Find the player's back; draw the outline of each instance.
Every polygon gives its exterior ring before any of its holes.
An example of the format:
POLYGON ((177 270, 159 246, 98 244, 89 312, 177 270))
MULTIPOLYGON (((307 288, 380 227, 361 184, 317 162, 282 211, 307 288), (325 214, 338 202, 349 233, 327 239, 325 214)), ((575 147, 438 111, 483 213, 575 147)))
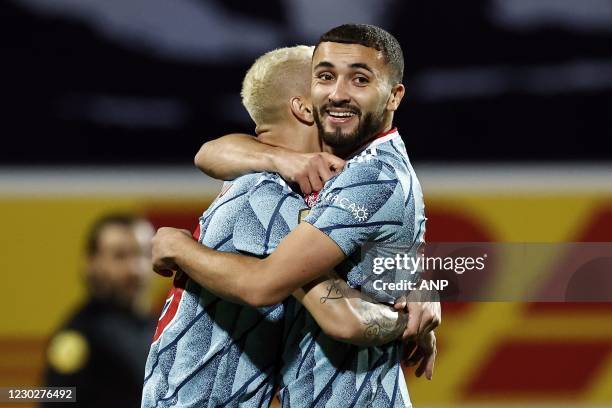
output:
MULTIPOLYGON (((225 301, 213 295, 183 274, 177 278, 161 317, 147 363, 143 396, 143 407, 162 406, 262 406, 269 401, 273 391, 274 371, 279 355, 284 309, 282 304, 258 309, 225 301)), ((209 208, 200 219, 200 242, 209 247, 223 251, 248 253, 257 256, 264 256, 270 253, 293 226, 291 220, 285 220, 284 213, 297 213, 304 205, 300 197, 289 191, 278 176, 267 174, 251 174, 237 179, 209 208)))

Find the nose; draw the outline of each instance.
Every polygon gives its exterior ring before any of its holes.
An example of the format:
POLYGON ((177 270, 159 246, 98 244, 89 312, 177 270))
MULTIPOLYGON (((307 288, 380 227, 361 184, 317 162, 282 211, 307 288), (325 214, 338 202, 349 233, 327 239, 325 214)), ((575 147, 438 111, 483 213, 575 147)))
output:
POLYGON ((337 105, 346 103, 350 102, 351 98, 348 92, 347 86, 344 81, 338 79, 335 83, 331 93, 330 92, 329 99, 330 103, 337 105))

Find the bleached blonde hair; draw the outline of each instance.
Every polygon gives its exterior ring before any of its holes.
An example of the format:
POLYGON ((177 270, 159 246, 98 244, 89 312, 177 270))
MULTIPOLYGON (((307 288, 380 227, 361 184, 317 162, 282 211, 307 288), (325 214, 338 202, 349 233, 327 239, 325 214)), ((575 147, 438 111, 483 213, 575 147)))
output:
POLYGON ((241 93, 242 103, 257 126, 267 123, 272 123, 282 118, 285 113, 290 99, 295 96, 310 96, 311 63, 314 47, 310 46, 298 45, 273 50, 259 57, 247 72, 243 81, 241 93))

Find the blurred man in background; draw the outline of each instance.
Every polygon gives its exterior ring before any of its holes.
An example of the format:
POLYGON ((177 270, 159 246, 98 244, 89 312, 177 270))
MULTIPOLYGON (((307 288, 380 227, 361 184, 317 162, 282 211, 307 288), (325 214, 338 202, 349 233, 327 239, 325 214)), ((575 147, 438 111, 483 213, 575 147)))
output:
MULTIPOLYGON (((86 243, 86 258, 85 279, 88 291, 88 298, 52 337, 47 348, 45 382, 47 386, 76 387, 77 404, 71 402, 68 406, 99 407, 134 407, 140 404, 142 378, 142 371, 155 322, 148 315, 144 296, 151 274, 150 243, 153 233, 153 226, 145 219, 129 214, 110 214, 96 221, 89 232, 86 243)), ((48 406, 58 407, 57 402, 48 406)))

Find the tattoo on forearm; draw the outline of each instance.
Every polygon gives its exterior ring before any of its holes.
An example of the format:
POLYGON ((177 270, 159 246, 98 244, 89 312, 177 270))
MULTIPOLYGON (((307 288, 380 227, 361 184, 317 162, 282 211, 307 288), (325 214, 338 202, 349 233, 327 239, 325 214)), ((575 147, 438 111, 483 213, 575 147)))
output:
POLYGON ((344 297, 342 290, 339 283, 341 281, 338 279, 332 279, 330 284, 326 287, 327 293, 326 295, 320 298, 320 303, 322 304, 329 300, 340 299, 344 297))
POLYGON ((385 344, 396 339, 401 335, 405 328, 407 323, 407 314, 395 311, 392 307, 370 301, 355 289, 350 288, 346 282, 342 279, 337 277, 330 277, 326 283, 324 295, 319 299, 321 304, 334 300, 343 299, 347 301, 352 305, 353 311, 363 326, 362 342, 370 346, 385 344))
POLYGON ((364 333, 364 337, 379 344, 383 344, 393 340, 400 336, 405 328, 407 321, 406 314, 397 312, 389 307, 384 305, 371 303, 361 299, 359 301, 359 310, 365 326, 364 333))

